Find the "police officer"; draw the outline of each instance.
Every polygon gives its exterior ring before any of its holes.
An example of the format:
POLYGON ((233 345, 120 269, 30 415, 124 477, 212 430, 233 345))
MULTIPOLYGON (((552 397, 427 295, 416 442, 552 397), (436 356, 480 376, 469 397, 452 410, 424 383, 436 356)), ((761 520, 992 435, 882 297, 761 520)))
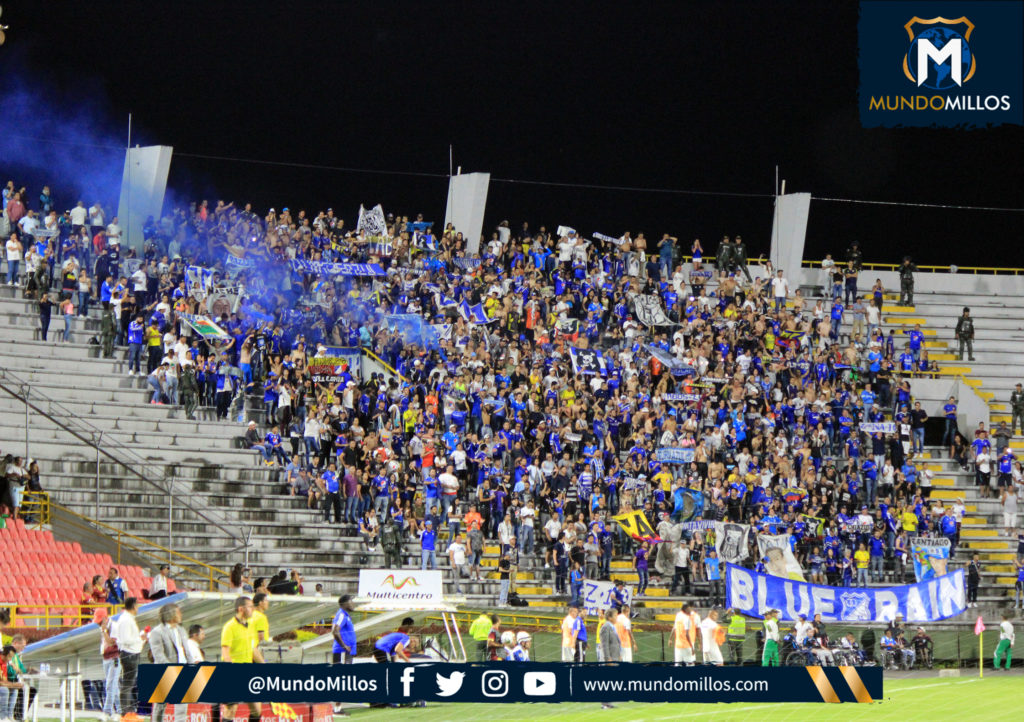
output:
POLYGON ((741 236, 737 235, 733 249, 733 255, 734 263, 745 276, 748 282, 753 282, 747 267, 748 262, 747 257, 747 250, 741 236))
POLYGON ((848 262, 852 262, 854 269, 859 272, 862 268, 863 260, 863 255, 859 247, 859 242, 853 241, 846 252, 846 259, 848 262))
POLYGON ((1017 430, 1017 422, 1020 420, 1022 431, 1024 431, 1024 388, 1021 383, 1017 383, 1015 389, 1011 394, 1010 399, 1010 403, 1012 415, 1011 426, 1011 433, 1016 436, 1017 430))
POLYGON ((743 648, 746 632, 746 619, 742 614, 733 609, 729 609, 726 614, 731 616, 727 630, 727 643, 734 663, 739 666, 743 664, 743 648))
POLYGON ((905 256, 899 270, 901 290, 899 306, 913 306, 914 279, 913 273, 917 271, 917 267, 911 260, 910 256, 905 256))
POLYGON ((114 341, 115 335, 115 318, 109 302, 104 302, 100 325, 103 357, 108 358, 113 356, 114 341))
POLYGON ((185 359, 182 367, 180 383, 182 402, 188 420, 195 420, 194 413, 197 403, 198 386, 193 365, 191 359, 185 359))
POLYGON ((402 568, 402 544, 400 532, 393 519, 389 515, 381 530, 381 543, 384 554, 384 568, 389 569, 397 569, 402 568))
POLYGON ((733 247, 728 236, 724 236, 718 248, 716 255, 716 267, 720 274, 728 272, 732 265, 734 260, 733 251, 733 247))
POLYGON ((959 360, 963 360, 964 346, 967 345, 969 360, 975 360, 973 354, 974 325, 970 313, 970 309, 964 306, 962 315, 958 320, 955 330, 955 335, 959 343, 959 349, 958 354, 959 360))

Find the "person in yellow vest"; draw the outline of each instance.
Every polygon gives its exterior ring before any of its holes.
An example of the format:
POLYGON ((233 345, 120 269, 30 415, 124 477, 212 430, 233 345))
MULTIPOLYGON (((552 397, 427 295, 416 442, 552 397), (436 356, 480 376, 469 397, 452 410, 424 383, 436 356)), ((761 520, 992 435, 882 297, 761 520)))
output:
MULTIPOLYGON (((252 599, 243 595, 235 600, 235 616, 224 625, 221 636, 221 662, 240 663, 265 662, 257 643, 257 638, 251 620, 255 610, 252 599)), ((238 703, 223 704, 223 715, 221 711, 221 705, 213 705, 212 722, 234 719, 238 703)), ((250 722, 259 722, 263 708, 259 702, 248 703, 250 722)))
POLYGON ((672 636, 674 647, 674 660, 676 665, 694 666, 696 660, 695 655, 696 625, 693 624, 693 610, 691 604, 685 603, 677 614, 673 625, 672 636))
POLYGON ((764 623, 764 635, 765 641, 762 659, 762 666, 779 666, 779 650, 778 646, 780 638, 777 619, 778 611, 774 609, 770 609, 765 612, 764 623))
POLYGON ((725 641, 725 629, 718 624, 718 609, 712 609, 700 625, 702 638, 703 660, 704 664, 710 664, 716 666, 722 666, 724 662, 720 647, 725 641))
POLYGON ((742 665, 743 661, 743 647, 746 634, 746 620, 744 616, 733 609, 729 609, 726 613, 729 617, 728 627, 726 636, 731 658, 734 664, 738 665, 742 665))
POLYGON ((257 644, 262 644, 270 640, 269 621, 266 614, 269 607, 269 594, 262 592, 254 594, 253 599, 254 611, 250 622, 250 626, 257 639, 257 644))
POLYGON ((486 661, 487 653, 487 642, 490 631, 493 625, 491 615, 485 612, 481 612, 480 616, 471 624, 469 631, 470 635, 477 643, 477 650, 480 662, 486 661))

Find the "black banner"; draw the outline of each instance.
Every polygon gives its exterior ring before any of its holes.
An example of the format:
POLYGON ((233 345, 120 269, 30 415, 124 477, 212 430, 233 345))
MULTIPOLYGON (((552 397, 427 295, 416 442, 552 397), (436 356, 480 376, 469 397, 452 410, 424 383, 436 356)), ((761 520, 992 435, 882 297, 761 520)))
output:
POLYGON ((883 698, 881 667, 753 667, 675 666, 668 664, 578 664, 550 663, 443 664, 439 663, 326 665, 271 664, 224 664, 202 665, 141 665, 139 672, 140 699, 153 703, 207 703, 252 702, 308 703, 329 702, 388 703, 423 700, 466 703, 575 702, 682 702, 693 703, 744 702, 869 702, 883 698))

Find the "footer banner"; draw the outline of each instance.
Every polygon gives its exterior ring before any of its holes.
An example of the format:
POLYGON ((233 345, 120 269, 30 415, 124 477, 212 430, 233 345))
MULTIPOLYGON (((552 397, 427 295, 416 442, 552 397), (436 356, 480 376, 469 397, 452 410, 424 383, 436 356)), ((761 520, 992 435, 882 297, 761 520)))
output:
POLYGON ((276 664, 141 665, 139 672, 140 700, 172 704, 264 702, 264 710, 285 708, 281 705, 327 703, 399 703, 416 701, 485 702, 707 702, 870 702, 883 698, 882 670, 878 667, 679 667, 668 664, 613 664, 515 663, 470 664, 415 663, 407 664, 306 665, 276 664))

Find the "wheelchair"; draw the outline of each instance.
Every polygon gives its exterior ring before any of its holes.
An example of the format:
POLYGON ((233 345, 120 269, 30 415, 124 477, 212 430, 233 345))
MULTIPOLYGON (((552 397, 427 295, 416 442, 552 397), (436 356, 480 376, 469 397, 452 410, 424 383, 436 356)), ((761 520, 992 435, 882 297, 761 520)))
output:
POLYGON ((932 644, 925 644, 927 645, 915 646, 916 657, 915 664, 921 668, 932 669, 934 662, 934 654, 932 644))

